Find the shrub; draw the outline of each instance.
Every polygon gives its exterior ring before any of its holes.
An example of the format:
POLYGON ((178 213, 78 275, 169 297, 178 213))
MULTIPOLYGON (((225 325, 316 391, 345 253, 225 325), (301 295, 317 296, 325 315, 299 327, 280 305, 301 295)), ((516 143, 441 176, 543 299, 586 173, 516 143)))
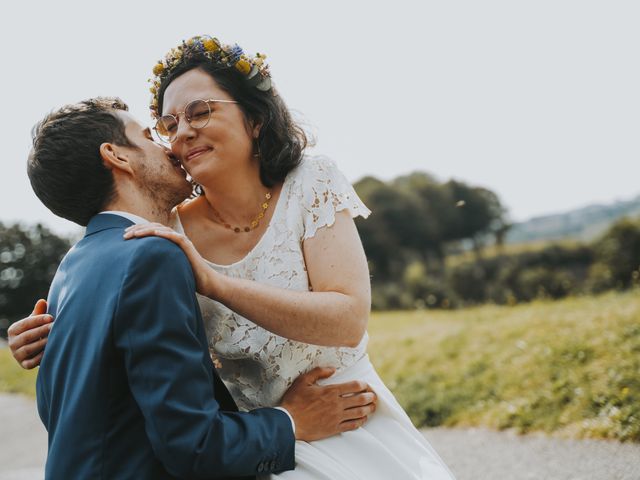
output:
POLYGON ((640 270, 640 220, 623 219, 612 226, 594 245, 596 264, 590 273, 590 281, 594 289, 601 290, 608 288, 627 288, 637 281, 640 270))

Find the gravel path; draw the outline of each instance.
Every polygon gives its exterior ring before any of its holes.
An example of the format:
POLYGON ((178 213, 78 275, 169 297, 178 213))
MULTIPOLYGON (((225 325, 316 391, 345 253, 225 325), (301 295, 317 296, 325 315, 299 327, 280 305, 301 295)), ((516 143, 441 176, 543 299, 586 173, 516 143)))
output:
POLYGON ((44 473, 43 466, 46 458, 47 444, 46 432, 39 418, 34 400, 24 396, 0 394, 0 480, 42 480, 44 473))
POLYGON ((520 436, 514 433, 489 431, 484 429, 431 429, 424 432, 427 438, 456 475, 459 480, 634 480, 640 480, 640 445, 610 441, 557 439, 539 435, 520 436))
MULTIPOLYGON (((541 436, 518 436, 512 433, 496 432, 480 429, 431 429, 424 432, 426 436, 460 480, 640 480, 640 445, 598 441, 580 441, 553 439, 541 436)), ((38 417, 34 401, 23 396, 0 394, 0 480, 42 480, 46 451, 46 433, 38 417)))

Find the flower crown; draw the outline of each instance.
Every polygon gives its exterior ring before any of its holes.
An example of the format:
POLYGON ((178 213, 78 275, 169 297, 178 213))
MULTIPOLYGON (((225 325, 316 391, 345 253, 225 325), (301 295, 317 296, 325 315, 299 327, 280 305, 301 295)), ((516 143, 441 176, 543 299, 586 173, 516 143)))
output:
POLYGON ((148 79, 151 84, 150 90, 152 94, 150 109, 154 118, 159 116, 158 106, 159 100, 158 95, 161 83, 165 80, 176 67, 192 58, 203 57, 221 69, 233 67, 245 76, 250 85, 262 91, 267 91, 271 89, 271 79, 268 65, 264 63, 265 55, 258 53, 252 58, 244 53, 241 47, 237 45, 223 45, 215 38, 204 35, 190 38, 168 52, 164 59, 157 62, 153 69, 154 78, 148 79))

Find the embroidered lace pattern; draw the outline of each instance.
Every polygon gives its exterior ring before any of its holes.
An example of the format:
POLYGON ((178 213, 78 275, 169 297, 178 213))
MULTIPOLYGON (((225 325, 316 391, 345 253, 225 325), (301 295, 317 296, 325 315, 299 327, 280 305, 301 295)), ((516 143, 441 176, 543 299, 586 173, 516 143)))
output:
MULTIPOLYGON (((370 212, 361 201, 346 178, 338 170, 334 162, 322 157, 305 157, 300 165, 287 176, 269 226, 257 245, 241 260, 230 265, 218 265, 211 263, 212 268, 228 276, 253 280, 278 287, 301 291, 310 289, 302 248, 303 240, 313 237, 319 228, 333 225, 336 212, 347 209, 352 217, 360 215, 366 218, 370 212)), ((366 335, 356 348, 342 348, 317 346, 286 339, 268 331, 232 311, 223 305, 206 297, 198 296, 212 355, 221 365, 219 372, 240 408, 247 409, 277 405, 285 391, 299 375, 317 366, 331 366, 341 370, 353 364, 365 354, 368 339, 366 335)), ((176 230, 184 231, 176 215, 176 230)))

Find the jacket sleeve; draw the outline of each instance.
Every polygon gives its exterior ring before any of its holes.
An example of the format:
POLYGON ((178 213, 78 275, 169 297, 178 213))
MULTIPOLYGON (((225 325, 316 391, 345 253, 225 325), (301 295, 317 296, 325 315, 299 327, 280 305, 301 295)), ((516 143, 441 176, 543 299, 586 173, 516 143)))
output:
POLYGON ((257 409, 247 413, 222 411, 214 397, 213 370, 195 295, 195 283, 191 267, 181 249, 165 239, 150 237, 131 241, 139 242, 132 257, 121 289, 114 326, 114 341, 123 356, 132 393, 144 417, 146 431, 156 455, 170 474, 180 477, 214 477, 255 475, 293 469, 295 440, 290 421, 284 412, 271 408, 257 409))

